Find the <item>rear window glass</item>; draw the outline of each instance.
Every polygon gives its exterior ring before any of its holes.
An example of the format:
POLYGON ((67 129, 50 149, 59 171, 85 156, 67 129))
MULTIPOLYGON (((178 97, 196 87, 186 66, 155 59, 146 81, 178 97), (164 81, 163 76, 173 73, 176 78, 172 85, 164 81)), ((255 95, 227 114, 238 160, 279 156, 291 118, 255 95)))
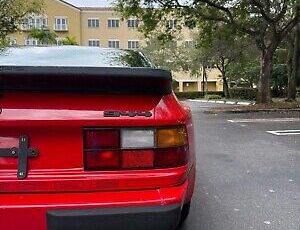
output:
POLYGON ((74 67, 149 67, 153 67, 149 61, 142 53, 131 50, 125 50, 111 49, 87 47, 69 46, 62 46, 60 47, 38 47, 10 48, 0 51, 0 66, 51 66, 74 67))

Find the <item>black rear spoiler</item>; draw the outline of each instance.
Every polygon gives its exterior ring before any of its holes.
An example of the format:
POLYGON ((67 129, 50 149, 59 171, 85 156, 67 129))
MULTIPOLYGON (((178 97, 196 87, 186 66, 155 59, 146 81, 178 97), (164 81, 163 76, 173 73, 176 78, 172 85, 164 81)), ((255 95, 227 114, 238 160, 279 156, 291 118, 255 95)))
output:
POLYGON ((129 68, 107 67, 60 67, 6 66, 0 66, 0 91, 22 91, 71 92, 92 93, 115 94, 161 94, 163 95, 172 93, 172 77, 170 72, 165 70, 148 68, 129 68))

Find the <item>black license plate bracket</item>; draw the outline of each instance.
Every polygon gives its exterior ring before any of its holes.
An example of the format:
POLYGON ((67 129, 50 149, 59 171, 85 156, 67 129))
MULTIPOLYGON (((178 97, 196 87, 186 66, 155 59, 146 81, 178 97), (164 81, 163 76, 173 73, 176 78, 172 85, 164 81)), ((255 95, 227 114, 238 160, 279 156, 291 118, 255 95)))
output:
POLYGON ((28 158, 35 157, 39 156, 38 155, 38 151, 34 148, 29 148, 29 138, 26 136, 23 136, 19 137, 19 145, 18 147, 8 148, 0 148, 0 157, 7 157, 18 158, 18 165, 17 178, 20 179, 25 179, 27 176, 28 158))

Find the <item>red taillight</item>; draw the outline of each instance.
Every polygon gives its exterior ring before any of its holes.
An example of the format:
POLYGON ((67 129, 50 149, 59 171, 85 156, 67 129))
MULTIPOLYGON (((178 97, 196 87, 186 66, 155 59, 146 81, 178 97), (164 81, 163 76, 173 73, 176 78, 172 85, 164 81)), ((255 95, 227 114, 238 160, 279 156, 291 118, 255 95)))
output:
POLYGON ((98 151, 86 152, 85 157, 85 169, 88 170, 112 170, 119 169, 120 154, 119 151, 116 151, 104 150, 102 151, 98 151))
POLYGON ((186 131, 184 127, 173 128, 153 129, 125 129, 115 130, 110 129, 96 130, 86 130, 84 140, 85 164, 85 170, 118 170, 141 169, 153 169, 179 167, 187 164, 189 159, 188 145, 186 131), (143 144, 146 146, 143 148, 143 144))
POLYGON ((120 138, 119 136, 120 134, 118 130, 95 130, 91 131, 86 131, 85 134, 85 142, 84 140, 85 149, 118 149, 120 145, 120 138))
POLYGON ((166 168, 177 167, 182 166, 188 163, 188 150, 186 146, 182 146, 182 147, 173 148, 163 149, 159 149, 155 151, 155 160, 154 164, 156 168, 166 168))
POLYGON ((123 151, 122 154, 122 168, 124 169, 143 168, 152 168, 154 165, 154 151, 152 150, 130 150, 126 151, 123 151))

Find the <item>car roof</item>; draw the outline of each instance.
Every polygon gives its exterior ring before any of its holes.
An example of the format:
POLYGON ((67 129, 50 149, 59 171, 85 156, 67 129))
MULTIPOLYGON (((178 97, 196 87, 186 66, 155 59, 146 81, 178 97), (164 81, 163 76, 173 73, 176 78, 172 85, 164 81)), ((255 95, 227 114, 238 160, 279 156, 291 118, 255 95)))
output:
POLYGON ((77 46, 52 46, 48 47, 28 47, 8 48, 0 51, 0 66, 45 66, 68 67, 140 67, 153 68, 153 66, 147 58, 140 52, 132 50, 126 50, 105 48, 77 46))

